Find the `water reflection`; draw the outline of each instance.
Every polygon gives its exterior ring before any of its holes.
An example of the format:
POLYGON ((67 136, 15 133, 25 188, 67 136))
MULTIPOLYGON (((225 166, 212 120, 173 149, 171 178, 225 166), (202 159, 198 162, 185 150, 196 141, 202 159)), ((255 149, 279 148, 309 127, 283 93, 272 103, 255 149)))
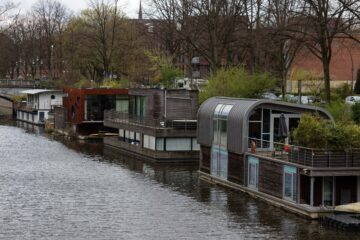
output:
POLYGON ((206 183, 198 180, 198 166, 154 164, 133 156, 121 154, 105 147, 100 142, 87 142, 71 141, 62 137, 45 135, 40 128, 21 123, 15 125, 25 130, 12 127, 8 122, 7 126, 0 126, 0 153, 3 157, 0 163, 0 238, 7 239, 140 239, 293 239, 360 239, 358 234, 340 233, 322 228, 317 222, 307 220, 241 193, 206 183), (22 145, 21 151, 12 149, 11 146, 16 143, 22 145))

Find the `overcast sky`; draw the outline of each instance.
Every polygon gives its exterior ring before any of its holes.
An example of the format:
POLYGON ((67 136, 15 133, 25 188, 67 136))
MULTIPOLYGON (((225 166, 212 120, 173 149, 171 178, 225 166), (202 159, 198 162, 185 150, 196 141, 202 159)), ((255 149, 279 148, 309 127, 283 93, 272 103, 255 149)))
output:
MULTIPOLYGON (((119 0, 119 5, 128 17, 132 17, 133 18, 138 16, 139 0, 119 0)), ((67 6, 68 8, 72 10, 76 13, 85 8, 88 6, 88 0, 57 0, 67 6)), ((37 0, 16 0, 13 2, 20 2, 20 8, 22 13, 23 13, 30 9, 32 4, 36 2, 37 0)))

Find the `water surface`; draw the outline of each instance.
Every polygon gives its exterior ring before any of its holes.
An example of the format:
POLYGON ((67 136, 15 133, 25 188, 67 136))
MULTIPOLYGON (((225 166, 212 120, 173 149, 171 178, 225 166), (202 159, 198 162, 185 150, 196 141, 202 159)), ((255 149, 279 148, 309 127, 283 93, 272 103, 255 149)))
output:
POLYGON ((155 239, 331 239, 360 239, 359 235, 348 233, 339 233, 322 227, 315 221, 307 220, 240 193, 198 181, 197 166, 154 165, 128 156, 123 156, 104 147, 99 143, 85 143, 68 141, 57 139, 44 135, 42 130, 30 125, 21 124, 17 127, 8 125, 0 125, 0 239, 155 239))

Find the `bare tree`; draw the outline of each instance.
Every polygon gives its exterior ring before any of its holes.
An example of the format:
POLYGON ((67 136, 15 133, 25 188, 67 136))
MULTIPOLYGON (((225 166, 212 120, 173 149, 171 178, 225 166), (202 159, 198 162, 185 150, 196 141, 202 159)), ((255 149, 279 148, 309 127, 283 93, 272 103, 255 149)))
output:
POLYGON ((299 0, 268 0, 266 8, 267 15, 264 21, 265 26, 270 30, 265 45, 269 47, 266 48, 273 57, 274 63, 274 67, 273 71, 280 79, 282 96, 285 97, 287 89, 287 82, 291 66, 296 55, 303 45, 303 41, 296 41, 304 37, 303 33, 297 33, 290 31, 297 23, 294 19, 299 8, 299 0))
POLYGON ((42 48, 41 54, 42 54, 41 58, 46 62, 46 66, 52 79, 54 76, 54 67, 56 62, 61 62, 62 50, 60 40, 60 46, 57 46, 57 40, 60 39, 64 28, 66 24, 69 19, 69 11, 64 5, 59 2, 55 0, 38 0, 33 7, 33 18, 38 21, 38 33, 40 37, 39 40, 40 48, 42 48), (57 57, 56 61, 55 60, 55 54, 57 57))
POLYGON ((7 15, 9 12, 10 11, 16 8, 16 5, 11 1, 6 1, 8 2, 4 2, 0 4, 0 22, 6 20, 7 15))
MULTIPOLYGON (((339 1, 325 0, 303 0, 304 4, 299 10, 298 15, 296 20, 298 25, 290 30, 294 32, 300 32, 304 35, 298 41, 302 41, 312 54, 318 58, 322 62, 324 82, 326 97, 326 101, 330 103, 331 95, 330 82, 331 78, 330 73, 330 65, 332 57, 332 46, 334 39, 338 38, 347 37, 351 30, 354 23, 352 14, 348 10, 345 4, 339 1)), ((349 4, 357 0, 342 0, 349 4)))
POLYGON ((90 9, 84 12, 82 18, 83 23, 85 27, 83 34, 94 51, 95 56, 98 61, 102 65, 100 69, 97 70, 102 79, 103 78, 111 75, 112 69, 113 57, 117 43, 117 35, 120 34, 119 30, 120 22, 122 18, 121 14, 118 8, 118 0, 114 0, 113 2, 101 0, 90 0, 90 9))

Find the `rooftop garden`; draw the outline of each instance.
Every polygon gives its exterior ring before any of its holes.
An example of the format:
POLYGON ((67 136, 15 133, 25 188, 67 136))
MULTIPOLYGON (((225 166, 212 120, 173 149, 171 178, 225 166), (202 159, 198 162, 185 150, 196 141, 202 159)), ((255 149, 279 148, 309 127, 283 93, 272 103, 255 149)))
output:
POLYGON ((328 120, 324 119, 319 116, 307 114, 304 114, 301 118, 298 126, 291 134, 294 144, 304 147, 320 149, 343 150, 356 149, 360 149, 360 126, 352 121, 345 122, 339 121, 335 122, 328 120))

